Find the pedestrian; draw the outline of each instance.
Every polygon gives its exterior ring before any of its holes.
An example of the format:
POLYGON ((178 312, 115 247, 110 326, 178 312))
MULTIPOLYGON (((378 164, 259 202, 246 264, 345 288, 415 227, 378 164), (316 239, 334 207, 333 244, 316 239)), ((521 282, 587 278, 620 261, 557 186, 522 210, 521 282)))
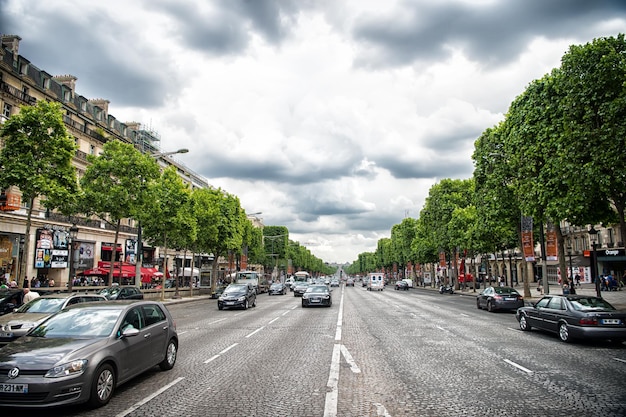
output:
POLYGON ((579 274, 576 274, 575 278, 576 284, 577 287, 581 287, 581 283, 580 282, 581 278, 579 274))
POLYGON ((25 277, 24 280, 23 284, 23 288, 28 288, 29 286, 29 281, 27 277, 25 277))
POLYGON ((570 294, 570 287, 567 281, 566 279, 562 285, 563 295, 567 295, 570 294))
POLYGON ((540 277, 537 282, 537 291, 540 292, 542 291, 542 280, 540 277))
POLYGON ((30 301, 39 297, 41 295, 37 292, 35 291, 32 291, 28 288, 24 288, 24 292, 23 303, 26 303, 30 301))
POLYGON ((55 282, 54 279, 49 279, 48 282, 48 287, 53 287, 55 286, 55 282))

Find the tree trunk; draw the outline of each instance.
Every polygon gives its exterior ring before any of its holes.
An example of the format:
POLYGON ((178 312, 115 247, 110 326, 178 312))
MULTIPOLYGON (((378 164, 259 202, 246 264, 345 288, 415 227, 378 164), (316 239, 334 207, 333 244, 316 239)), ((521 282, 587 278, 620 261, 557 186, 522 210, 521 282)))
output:
POLYGON ((29 197, 29 207, 27 211, 26 227, 25 234, 24 245, 22 255, 20 259, 20 269, 18 279, 18 285, 20 288, 23 287, 24 280, 26 277, 26 271, 27 261, 30 245, 30 233, 32 221, 32 214, 34 207, 34 197, 29 197))

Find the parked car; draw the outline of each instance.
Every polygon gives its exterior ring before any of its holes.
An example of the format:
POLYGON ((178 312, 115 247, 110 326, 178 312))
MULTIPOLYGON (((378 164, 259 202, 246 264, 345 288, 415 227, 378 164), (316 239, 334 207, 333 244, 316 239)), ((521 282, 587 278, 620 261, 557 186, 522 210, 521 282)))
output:
POLYGON ((14 311, 14 309, 22 305, 24 296, 24 291, 21 289, 8 289, 0 291, 0 315, 8 314, 14 311))
POLYGON ((256 306, 256 289, 252 284, 246 283, 240 284, 235 283, 227 285, 222 294, 218 299, 218 309, 222 310, 225 308, 239 308, 246 309, 256 306))
POLYGON ((269 295, 285 295, 287 291, 286 286, 282 283, 274 283, 269 287, 268 294, 269 295))
POLYGON ((305 292, 302 296, 302 307, 320 306, 324 306, 331 307, 332 303, 331 291, 327 285, 312 285, 307 288, 305 292))
POLYGON ((178 339, 174 322, 168 310, 159 302, 131 300, 110 302, 84 303, 73 305, 55 314, 32 330, 28 335, 0 349, 0 368, 12 371, 0 373, 0 385, 5 393, 0 396, 0 406, 31 407, 39 408, 88 402, 91 407, 98 407, 107 404, 118 386, 157 365, 163 370, 173 369, 178 351, 178 339))
POLYGON ((405 290, 405 291, 409 289, 409 286, 407 282, 402 280, 398 281, 396 281, 395 285, 395 289, 398 290, 405 290))
POLYGON ((71 305, 80 303, 93 302, 100 302, 108 300, 102 295, 97 294, 75 293, 58 293, 41 296, 23 305, 13 313, 0 316, 0 345, 6 344, 26 334, 31 330, 53 314, 71 305))
POLYGON ((626 311, 618 311, 604 299, 592 296, 576 295, 546 295, 531 306, 524 307, 517 309, 516 316, 521 330, 528 331, 534 327, 546 331, 556 333, 563 342, 568 342, 574 339, 593 339, 610 340, 617 343, 626 342, 626 311))
POLYGON ((354 279, 350 278, 349 277, 346 281, 346 286, 350 286, 354 287, 354 279))
POLYGON ((476 301, 478 309, 486 308, 489 312, 493 312, 497 310, 516 310, 519 308, 524 306, 524 300, 522 296, 515 288, 509 287, 502 287, 498 286, 496 287, 487 287, 477 296, 476 301))
POLYGON ((310 285, 306 282, 296 282, 295 284, 293 292, 294 292, 294 297, 300 296, 301 298, 309 286, 310 285))
POLYGON ((140 288, 133 286, 113 286, 105 288, 98 291, 98 294, 104 295, 107 299, 112 300, 135 299, 143 299, 144 297, 143 293, 141 292, 140 288))

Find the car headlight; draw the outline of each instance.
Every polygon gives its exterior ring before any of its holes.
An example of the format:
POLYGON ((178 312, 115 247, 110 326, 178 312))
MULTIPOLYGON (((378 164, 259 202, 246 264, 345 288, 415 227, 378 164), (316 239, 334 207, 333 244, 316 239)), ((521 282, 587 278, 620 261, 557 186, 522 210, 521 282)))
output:
POLYGON ((244 294, 242 297, 241 295, 238 299, 239 302, 241 302, 245 301, 246 297, 244 294))
POLYGON ((69 376, 74 376, 82 374, 85 371, 88 361, 85 359, 81 360, 77 360, 60 365, 53 368, 48 371, 44 376, 48 378, 55 378, 69 376))
POLYGON ((28 322, 24 322, 26 323, 22 323, 21 328, 24 329, 30 329, 35 327, 36 325, 36 323, 28 322))
POLYGON ((4 332, 10 332, 11 330, 11 328, 9 324, 4 324, 0 326, 0 330, 2 330, 4 332))

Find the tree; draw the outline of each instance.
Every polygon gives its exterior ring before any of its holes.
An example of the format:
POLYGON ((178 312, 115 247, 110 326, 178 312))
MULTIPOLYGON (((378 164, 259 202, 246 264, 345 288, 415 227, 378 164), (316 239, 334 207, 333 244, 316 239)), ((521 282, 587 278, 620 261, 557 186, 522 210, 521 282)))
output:
POLYGON ((115 226, 114 245, 108 279, 108 285, 112 284, 114 265, 121 220, 133 217, 139 219, 144 218, 144 210, 149 201, 148 192, 149 184, 157 178, 159 174, 158 166, 153 158, 140 152, 131 144, 122 142, 118 140, 112 140, 105 143, 102 153, 97 156, 89 155, 88 159, 90 163, 80 181, 81 185, 82 195, 79 205, 80 211, 89 215, 94 215, 115 226))
MULTIPOLYGON (((144 207, 146 211, 143 226, 144 235, 153 243, 162 247, 164 255, 163 274, 165 279, 168 272, 167 255, 168 245, 173 242, 174 247, 184 241, 175 236, 191 224, 189 202, 191 195, 188 185, 184 183, 174 167, 170 166, 163 171, 159 179, 149 184, 148 191, 153 203, 144 207)), ((164 299, 164 281, 162 287, 161 299, 164 299)))
MULTIPOLYGON (((75 143, 69 136, 63 122, 63 115, 60 104, 41 100, 34 106, 23 106, 18 114, 12 116, 1 126, 0 133, 4 145, 0 152, 0 189, 4 190, 12 186, 18 187, 22 195, 22 199, 27 202, 27 214, 24 253, 29 253, 30 241, 30 232, 35 199, 39 197, 44 197, 41 202, 48 210, 58 209, 65 214, 73 214, 75 197, 78 187, 75 167, 71 163, 76 151, 75 143)), ((26 273, 26 255, 21 259, 19 283, 22 283, 26 273)))

